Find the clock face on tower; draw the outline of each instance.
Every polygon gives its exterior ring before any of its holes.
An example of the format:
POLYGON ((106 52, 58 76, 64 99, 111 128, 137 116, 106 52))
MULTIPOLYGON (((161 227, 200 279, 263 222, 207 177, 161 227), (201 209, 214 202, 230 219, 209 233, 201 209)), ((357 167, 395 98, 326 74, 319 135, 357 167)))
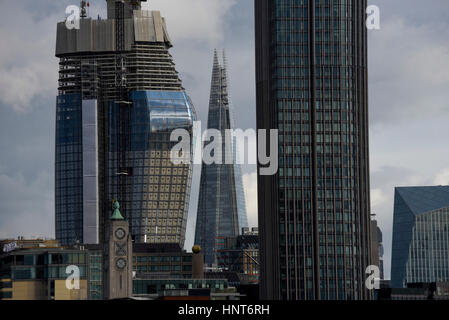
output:
POLYGON ((125 268, 127 264, 126 260, 122 258, 120 258, 116 260, 116 264, 117 268, 121 270, 125 268))
POLYGON ((118 256, 126 256, 127 252, 127 243, 122 243, 116 242, 115 245, 115 254, 118 256))
POLYGON ((115 232, 116 239, 117 237, 120 240, 124 238, 126 234, 125 230, 122 228, 118 228, 115 232))

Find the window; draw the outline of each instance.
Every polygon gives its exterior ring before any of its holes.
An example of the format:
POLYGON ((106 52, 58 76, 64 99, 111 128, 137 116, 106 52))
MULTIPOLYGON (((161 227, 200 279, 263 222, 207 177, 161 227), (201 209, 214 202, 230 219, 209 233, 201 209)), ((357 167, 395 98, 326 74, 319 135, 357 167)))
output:
POLYGON ((12 292, 0 292, 0 299, 12 299, 12 292))
POLYGON ((183 262, 192 262, 192 256, 183 256, 183 262))
POLYGON ((183 267, 183 271, 192 271, 192 265, 184 265, 183 267))
POLYGON ((16 269, 14 273, 14 278, 17 280, 24 280, 35 279, 35 272, 34 268, 27 268, 25 269, 16 269))

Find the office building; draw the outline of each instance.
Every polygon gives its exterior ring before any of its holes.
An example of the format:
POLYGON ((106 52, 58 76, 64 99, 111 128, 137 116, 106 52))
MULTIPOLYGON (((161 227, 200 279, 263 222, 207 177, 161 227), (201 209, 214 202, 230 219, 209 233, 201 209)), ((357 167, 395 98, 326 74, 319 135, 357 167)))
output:
POLYGON ((17 249, 0 255, 0 300, 92 300, 103 299, 103 273, 102 248, 97 245, 91 245, 67 248, 55 247, 39 247, 24 249, 17 249), (67 267, 75 265, 79 268, 79 290, 69 290, 66 286, 66 280, 73 272, 67 267))
POLYGON ((192 249, 191 253, 181 249, 178 244, 170 243, 166 244, 135 244, 133 254, 134 276, 133 285, 133 298, 169 300, 236 300, 241 298, 235 286, 230 283, 227 278, 213 275, 204 272, 204 257, 199 246, 195 245, 192 249))
POLYGON ((2 252, 5 253, 15 250, 19 249, 42 248, 52 248, 59 247, 59 244, 57 240, 53 239, 38 238, 32 239, 27 239, 20 236, 16 239, 6 239, 0 240, 0 249, 2 249, 2 252))
POLYGON ((243 228, 242 234, 236 237, 221 238, 217 248, 217 267, 226 272, 236 272, 239 278, 239 283, 244 284, 259 284, 259 238, 256 230, 246 231, 247 228, 243 228))
POLYGON ((379 292, 379 300, 449 300, 449 282, 433 282, 431 283, 417 283, 407 284, 407 287, 403 288, 382 288, 379 292))
POLYGON ((59 60, 59 83, 56 110, 55 197, 55 211, 56 237, 62 245, 76 243, 100 243, 105 241, 105 230, 113 198, 119 200, 135 241, 151 243, 178 243, 184 245, 191 179, 191 164, 173 164, 170 160, 170 151, 175 142, 170 142, 170 135, 173 129, 183 128, 191 132, 194 119, 194 108, 182 85, 169 50, 172 46, 165 21, 158 11, 141 10, 141 0, 107 0, 107 19, 92 19, 83 14, 79 29, 69 29, 64 21, 57 24, 56 56, 59 60))
POLYGON ((278 146, 270 145, 271 150, 278 147, 279 171, 273 175, 258 175, 258 193, 261 281, 261 299, 309 300, 344 299, 370 299, 373 295, 365 288, 365 269, 370 263, 370 222, 368 120, 367 32, 365 23, 367 0, 255 0, 256 56, 256 95, 257 129, 278 129, 278 146))
POLYGON ((393 230, 391 276, 391 288, 404 288, 411 283, 449 282, 449 186, 430 186, 426 187, 395 187, 393 230))
POLYGON ((134 298, 145 298, 151 300, 239 300, 241 295, 237 292, 236 288, 229 285, 226 279, 173 279, 158 278, 154 279, 134 279, 134 298))
MULTIPOLYGON (((214 150, 214 154, 220 163, 207 164, 203 162, 202 166, 196 224, 195 243, 201 246, 205 257, 205 263, 209 265, 216 264, 216 253, 217 239, 224 237, 234 237, 238 235, 240 228, 247 227, 247 221, 245 203, 240 170, 240 165, 236 163, 236 145, 235 140, 225 138, 230 133, 225 131, 234 128, 234 119, 232 107, 229 97, 226 59, 223 53, 223 63, 221 64, 215 49, 212 76, 207 128, 220 131, 221 137, 221 153, 214 150), (227 140, 233 141, 232 145, 227 144, 227 140)), ((210 143, 214 142, 205 142, 205 148, 210 143)))
POLYGON ((371 221, 371 253, 372 257, 371 259, 371 263, 379 268, 380 275, 380 279, 383 280, 384 278, 383 258, 384 250, 382 241, 382 231, 378 225, 377 220, 373 219, 371 221))
MULTIPOLYGON (((156 279, 159 278, 175 278, 192 279, 196 271, 194 268, 194 253, 190 253, 180 247, 179 244, 174 243, 158 244, 150 244, 138 243, 133 246, 133 259, 134 271, 137 278, 144 278, 148 277, 156 279)), ((202 253, 198 252, 202 264, 198 266, 201 268, 204 260, 202 253)))
POLYGON ((80 244, 68 247, 61 247, 51 241, 19 239, 29 244, 24 249, 19 242, 14 246, 4 243, 9 250, 0 255, 0 300, 63 300, 142 299, 198 299, 205 300, 236 299, 240 297, 234 285, 225 277, 204 275, 204 257, 198 245, 193 247, 191 252, 182 249, 178 243, 155 244, 135 243, 131 245, 128 230, 128 224, 116 207, 108 225, 108 241, 103 245, 80 244), (65 282, 72 272, 69 266, 79 267, 79 288, 68 289, 65 282))

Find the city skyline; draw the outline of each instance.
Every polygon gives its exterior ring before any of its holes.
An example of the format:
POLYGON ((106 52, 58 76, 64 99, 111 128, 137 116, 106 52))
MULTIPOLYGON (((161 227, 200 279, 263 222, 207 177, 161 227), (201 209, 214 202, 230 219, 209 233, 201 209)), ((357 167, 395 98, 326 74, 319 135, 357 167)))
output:
MULTIPOLYGON (((412 0, 406 7, 399 1, 369 1, 381 7, 381 30, 369 32, 370 78, 372 206, 384 234, 385 254, 386 260, 390 257, 393 208, 393 185, 420 185, 447 184, 447 144, 443 137, 447 135, 447 93, 443 92, 449 81, 443 71, 447 69, 447 11, 447 2, 434 0, 431 6, 412 0), (440 157, 429 157, 428 154, 440 154, 440 157)), ((7 151, 0 164, 2 200, 0 237, 40 234, 52 236, 53 207, 52 190, 52 147, 54 100, 57 61, 48 54, 54 46, 54 22, 62 19, 64 10, 71 1, 33 3, 24 1, 7 4, 11 10, 2 12, 1 30, 11 30, 17 39, 41 39, 28 42, 12 41, 9 47, 2 48, 2 71, 13 79, 1 89, 1 102, 2 136, 1 147, 7 151), (31 226, 27 226, 33 214, 42 217, 31 226)), ((254 107, 252 76, 253 43, 252 34, 252 1, 228 2, 209 1, 210 5, 204 8, 189 8, 181 0, 177 5, 165 4, 161 1, 151 1, 151 7, 168 17, 172 37, 176 45, 173 54, 182 77, 203 120, 207 104, 209 70, 208 65, 211 48, 227 40, 228 55, 234 63, 230 70, 232 79, 233 99, 236 105, 254 107), (190 18, 196 10, 209 12, 210 19, 202 15, 195 21, 190 18), (190 12, 181 18, 177 11, 190 12), (213 27, 205 28, 209 23, 213 27)), ((254 168, 243 168, 247 190, 254 189, 254 168)), ((256 127, 251 117, 243 113, 237 119, 237 127, 256 127)), ((194 203, 188 218, 190 227, 194 226, 194 203)), ((254 225, 255 210, 250 207, 250 221, 254 225)), ((254 192, 251 193, 247 203, 254 203, 254 192)), ((385 271, 389 272, 389 261, 385 261, 385 271)))

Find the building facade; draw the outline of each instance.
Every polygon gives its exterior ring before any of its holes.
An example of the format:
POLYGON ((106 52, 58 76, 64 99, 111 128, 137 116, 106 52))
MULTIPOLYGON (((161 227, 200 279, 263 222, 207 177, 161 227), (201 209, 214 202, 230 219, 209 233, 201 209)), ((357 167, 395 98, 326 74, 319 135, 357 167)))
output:
MULTIPOLYGON (((232 145, 228 144, 226 138, 229 133, 225 130, 234 129, 234 123, 232 107, 229 97, 226 61, 223 53, 223 64, 219 62, 217 51, 215 50, 212 77, 207 130, 216 130, 220 133, 222 138, 219 143, 221 148, 221 154, 213 154, 220 163, 207 164, 203 162, 202 166, 195 236, 195 243, 201 246, 205 257, 205 263, 209 265, 216 264, 216 253, 217 239, 224 237, 234 237, 238 235, 240 228, 247 226, 247 221, 245 201, 240 170, 240 165, 236 163, 236 145, 231 136, 232 145)), ((204 151, 209 144, 218 142, 214 140, 205 144, 204 151)))
POLYGON ((173 129, 185 129, 192 133, 192 125, 195 118, 194 108, 182 85, 169 50, 172 46, 164 19, 158 11, 141 10, 141 1, 122 1, 108 0, 108 19, 81 18, 79 29, 68 29, 65 22, 58 23, 57 30, 56 57, 60 59, 59 82, 56 112, 55 195, 55 211, 56 237, 62 245, 76 243, 99 243, 105 240, 105 228, 113 199, 119 200, 126 218, 130 223, 131 232, 136 242, 167 242, 184 244, 191 178, 191 164, 173 164, 170 160, 170 151, 175 142, 170 142, 170 135, 173 129))
POLYGON ((380 280, 384 279, 383 256, 384 252, 383 243, 382 237, 383 239, 382 231, 378 225, 377 220, 373 219, 371 221, 371 254, 372 256, 371 261, 372 265, 378 266, 380 274, 380 280))
POLYGON ((145 298, 153 300, 231 300, 240 300, 240 296, 235 287, 230 286, 226 279, 167 279, 161 278, 157 279, 134 279, 134 298, 145 298))
POLYGON ((235 287, 225 278, 218 276, 206 276, 204 270, 204 257, 199 246, 194 246, 191 253, 182 249, 178 243, 131 243, 128 230, 128 222, 124 220, 116 203, 114 213, 110 218, 110 223, 107 229, 108 241, 102 245, 82 244, 66 247, 59 246, 55 240, 28 239, 2 240, 6 252, 0 253, 0 300, 86 300, 143 298, 154 299, 180 297, 180 299, 195 299, 200 296, 206 299, 226 299, 239 297, 235 287), (73 265, 79 268, 79 288, 66 288, 67 280, 73 273, 73 265))
POLYGON ((261 262, 261 299, 369 299, 373 295, 365 289, 365 269, 370 264, 370 224, 367 73, 367 32, 365 24, 367 2, 363 0, 255 0, 257 129, 278 129, 279 171, 273 176, 258 175, 258 197, 261 262))
POLYGON ((395 188, 393 231, 391 277, 391 288, 404 288, 411 283, 449 282, 449 186, 435 186, 433 187, 399 187, 395 188))
POLYGON ((238 274, 241 283, 250 284, 259 284, 259 237, 257 233, 243 230, 242 234, 236 237, 228 238, 221 238, 217 248, 217 266, 218 268, 227 272, 234 272, 238 274))
POLYGON ((0 300, 92 300, 103 299, 103 249, 96 245, 90 247, 66 248, 38 248, 20 249, 0 255, 0 300), (73 273, 69 267, 75 265, 79 268, 79 290, 69 290, 66 286, 66 279, 73 273))
MULTIPOLYGON (((134 244, 133 259, 134 271, 137 278, 151 278, 155 279, 160 278, 173 278, 192 279, 194 272, 194 254, 186 252, 177 243, 157 244, 142 244, 134 244)), ((202 256, 200 260, 204 260, 202 256)))

